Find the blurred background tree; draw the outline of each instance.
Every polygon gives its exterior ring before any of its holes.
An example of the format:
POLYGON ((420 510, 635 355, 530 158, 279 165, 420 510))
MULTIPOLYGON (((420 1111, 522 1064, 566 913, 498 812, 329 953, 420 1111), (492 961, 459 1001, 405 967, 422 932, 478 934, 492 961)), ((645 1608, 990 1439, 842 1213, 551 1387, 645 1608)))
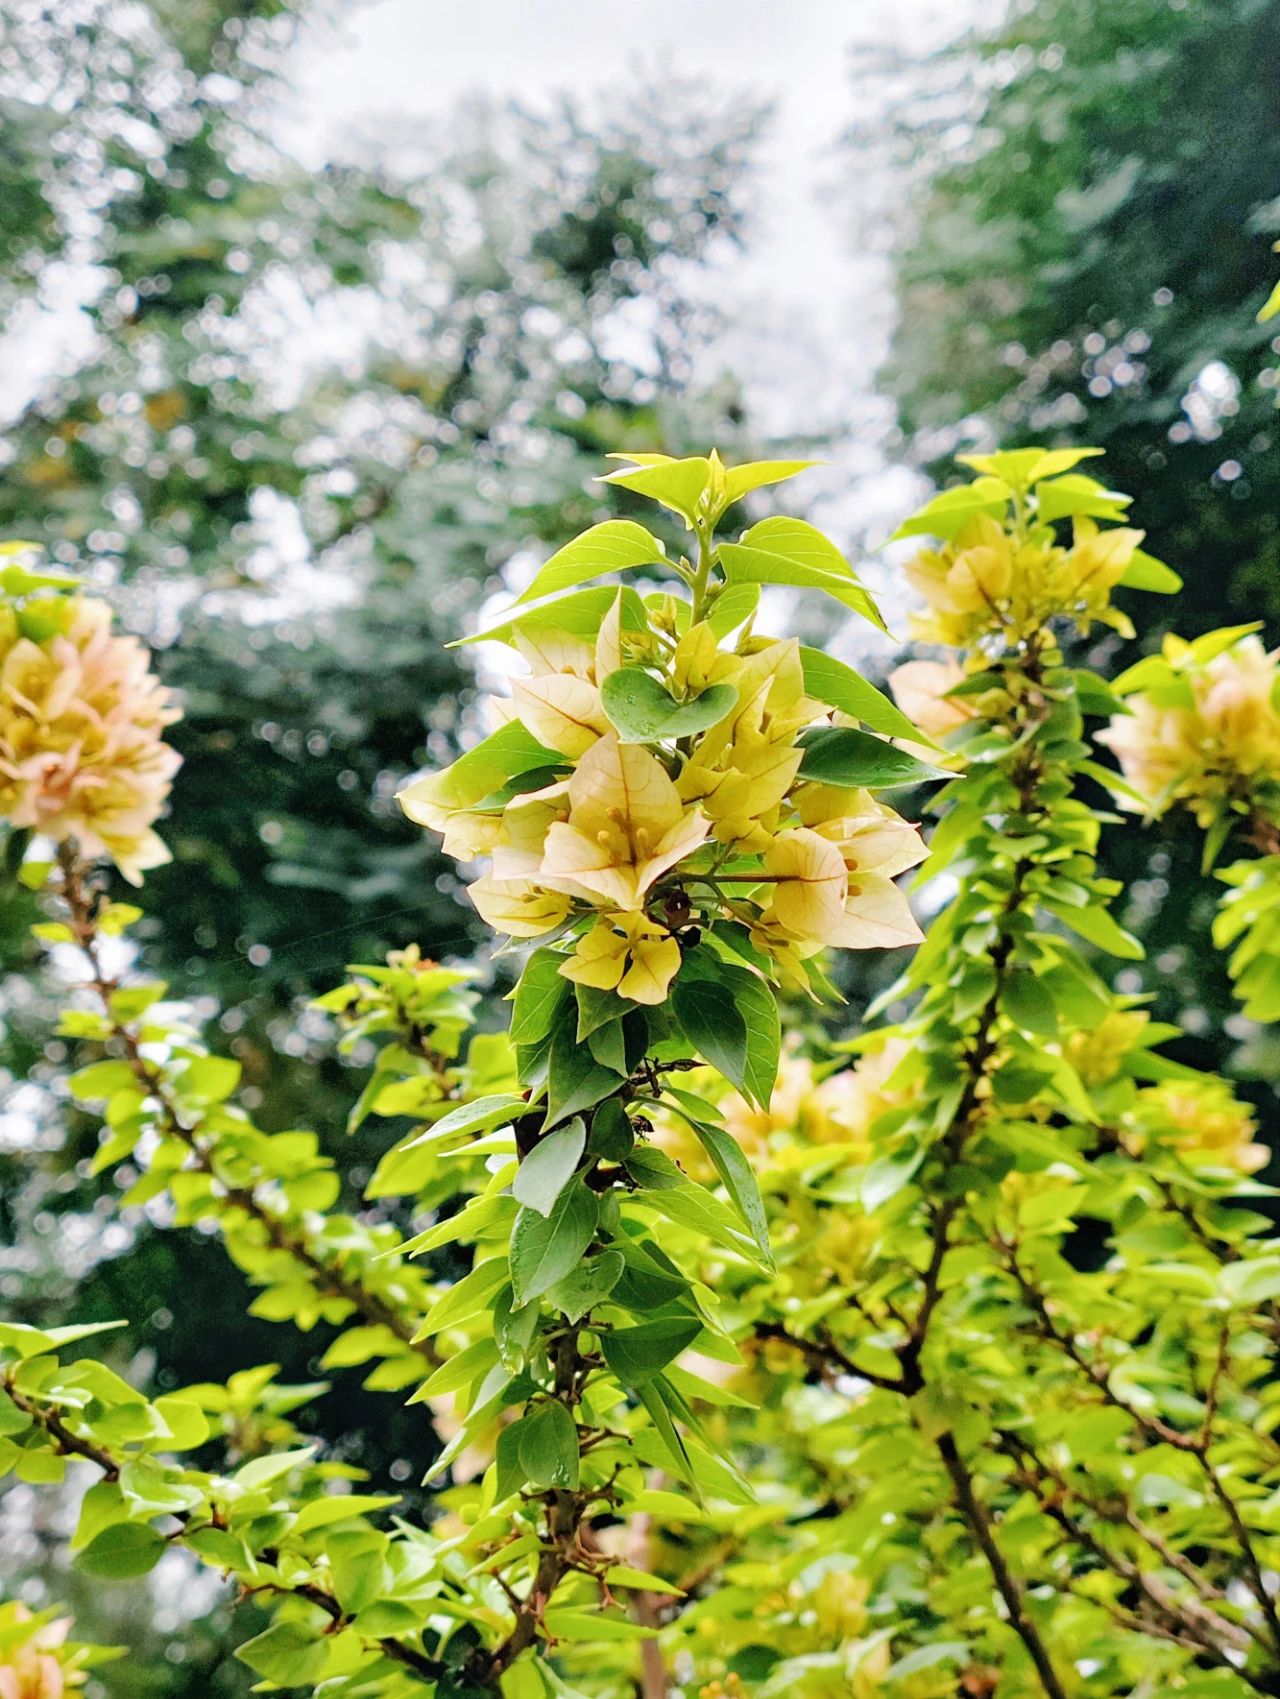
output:
MULTIPOLYGON (((888 150, 904 173, 902 212, 890 239, 899 317, 883 379, 898 405, 904 453, 935 476, 955 450, 1048 441, 1104 447, 1106 477, 1131 494, 1153 551, 1183 573, 1184 591, 1157 613, 1185 635, 1253 619, 1280 624, 1280 467, 1275 325, 1255 322, 1276 275, 1272 244, 1280 227, 1280 4, 1275 0, 1031 0, 928 60, 890 65, 890 123, 854 135, 860 171, 868 149, 888 150)), ((1106 838, 1110 869, 1134 890, 1130 918, 1150 950, 1141 981, 1163 1019, 1182 1008, 1189 1060, 1250 1074, 1275 1138, 1280 1052, 1240 1021, 1207 937, 1216 886, 1201 875, 1192 835, 1171 824, 1156 837, 1117 831, 1106 838)))

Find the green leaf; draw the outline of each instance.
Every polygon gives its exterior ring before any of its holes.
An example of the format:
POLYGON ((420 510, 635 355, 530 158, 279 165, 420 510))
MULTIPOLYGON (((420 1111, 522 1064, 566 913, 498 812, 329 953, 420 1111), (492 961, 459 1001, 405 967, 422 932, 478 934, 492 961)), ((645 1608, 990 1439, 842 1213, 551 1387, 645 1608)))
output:
POLYGON ((1076 698, 1082 713, 1100 717, 1107 717, 1130 712, 1123 700, 1098 674, 1087 669, 1073 669, 1068 674, 1075 688, 1076 698))
POLYGON ((229 1057, 195 1057, 175 1078, 175 1090, 184 1103, 197 1104, 201 1109, 211 1108, 212 1104, 224 1103, 240 1083, 240 1065, 229 1057))
POLYGON ((580 1043, 600 1028, 623 1018, 634 1006, 631 1002, 620 997, 614 991, 574 984, 578 1016, 576 1037, 580 1043))
POLYGON ((856 577, 847 559, 831 539, 816 527, 801 519, 785 516, 773 516, 756 523, 741 536, 740 545, 766 553, 826 574, 856 582, 856 577))
POLYGON ((71 1093, 79 1102, 90 1102, 107 1099, 116 1091, 136 1083, 136 1077, 128 1063, 122 1060, 107 1060, 92 1064, 79 1070, 71 1076, 68 1082, 71 1093))
POLYGON ((731 684, 714 684, 690 701, 679 703, 653 675, 638 667, 623 667, 606 676, 601 686, 601 702, 605 713, 619 733, 622 742, 640 744, 691 736, 718 724, 737 704, 738 690, 731 684))
POLYGON ((730 585, 756 583, 822 591, 881 629, 886 629, 883 619, 870 596, 845 566, 843 571, 828 570, 804 560, 751 545, 721 543, 717 555, 730 585))
POLYGON ((586 1129, 581 1116, 575 1116, 572 1120, 544 1135, 519 1164, 511 1190, 517 1201, 544 1216, 549 1216, 557 1199, 572 1176, 585 1149, 586 1129))
POLYGON ((607 1099, 598 1106, 593 1115, 590 1132, 589 1147, 592 1154, 611 1162, 622 1162, 628 1158, 634 1148, 635 1134, 631 1120, 621 1102, 615 1097, 607 1099))
POLYGON ((301 1507, 293 1523, 291 1533, 300 1534, 389 1508, 402 1501, 395 1495, 366 1495, 341 1493, 328 1495, 309 1501, 301 1507))
POLYGON ((1002 988, 1001 1003, 1006 1014, 1024 1031, 1048 1038, 1057 1038, 1059 1030, 1058 1012, 1052 996, 1035 973, 1024 967, 1010 973, 1002 988))
POLYGON ((755 1174, 738 1144, 728 1132, 713 1125, 686 1117, 711 1160, 720 1178, 764 1256, 771 1259, 767 1219, 755 1174))
POLYGON ((625 1081, 630 1071, 627 1062, 627 1051, 623 1023, 621 1017, 595 1028, 586 1036, 587 1047, 595 1061, 625 1081))
POLYGON ((926 534, 944 540, 951 540, 973 519, 980 516, 999 518, 1005 514, 1012 492, 1009 484, 999 477, 980 476, 968 484, 942 491, 896 529, 890 541, 926 534))
POLYGON ((560 592, 586 580, 662 560, 663 547, 645 527, 632 520, 614 519, 595 525, 551 556, 517 600, 517 606, 560 592))
MULTIPOLYGON (((533 770, 564 765, 564 757, 540 744, 518 720, 511 720, 461 756, 446 769, 431 775, 433 782, 432 800, 439 805, 458 809, 471 808, 498 790, 512 778, 533 770)), ((397 794, 412 819, 413 780, 397 794)))
POLYGON ((624 1565, 610 1565, 605 1575, 605 1581, 611 1587, 620 1587, 683 1597, 682 1589, 659 1576, 624 1565))
POLYGON ((647 628, 643 604, 638 594, 632 588, 607 585, 559 596, 551 601, 526 608, 518 607, 496 624, 467 637, 454 640, 448 647, 466 646, 482 642, 508 642, 517 633, 526 634, 559 630, 592 642, 597 635, 604 618, 621 594, 622 600, 621 614, 622 628, 636 633, 647 628))
POLYGON ((820 650, 802 646, 800 650, 806 694, 840 711, 858 719, 878 733, 937 747, 890 699, 851 668, 820 650))
POLYGON ((507 1276, 507 1265, 503 1256, 499 1255, 480 1262, 457 1283, 448 1289, 429 1307, 416 1339, 428 1338, 451 1326, 464 1322, 488 1307, 490 1301, 507 1276))
POLYGON ((619 1087, 619 1073, 599 1064, 589 1048, 576 1042, 574 1022, 559 1026, 551 1041, 547 1090, 547 1109, 544 1127, 550 1127, 571 1115, 592 1107, 605 1097, 613 1094, 619 1087))
POLYGON ((256 1490, 264 1487, 308 1462, 315 1454, 315 1446, 307 1446, 251 1459, 237 1469, 232 1477, 236 1484, 246 1490, 256 1490))
POLYGON ((609 1616, 596 1609, 575 1609, 564 1606, 556 1606, 545 1611, 542 1624, 548 1635, 570 1644, 583 1643, 589 1646, 595 1642, 632 1642, 653 1637, 656 1630, 621 1616, 609 1616))
POLYGON ((234 1655, 260 1676, 283 1687, 294 1689, 312 1684, 322 1673, 328 1658, 328 1645, 309 1627, 295 1621, 281 1621, 237 1648, 234 1655))
POLYGON ((649 1416, 675 1470, 693 1489, 701 1502, 702 1494, 687 1448, 673 1421, 665 1392, 666 1384, 660 1374, 645 1375, 631 1384, 649 1416))
POLYGON ((525 1483, 524 1469, 520 1457, 520 1439, 526 1418, 521 1418, 502 1428, 497 1437, 494 1460, 495 1474, 495 1501, 500 1503, 521 1489, 525 1483))
POLYGON ((876 736, 853 728, 829 727, 802 733, 800 740, 805 750, 800 770, 802 778, 817 782, 853 788, 888 789, 941 780, 954 779, 955 775, 933 767, 876 736))
POLYGON ((517 1303, 521 1306, 540 1296, 575 1269, 596 1234, 599 1212, 598 1200, 580 1179, 574 1179, 560 1193, 548 1217, 524 1207, 516 1219, 511 1241, 510 1270, 517 1303))
POLYGON ((920 1145, 913 1142, 896 1151, 876 1157, 863 1172, 860 1187, 860 1197, 864 1210, 869 1214, 873 1213, 908 1185, 923 1161, 924 1151, 920 1145))
POLYGON ((129 1515, 118 1482, 99 1480, 87 1490, 82 1501, 76 1530, 71 1542, 72 1549, 77 1550, 88 1545, 105 1528, 127 1520, 129 1515))
POLYGON ((1085 459, 1101 456, 1104 452, 1101 448, 1084 447, 1058 450, 1042 450, 1038 448, 999 451, 991 454, 963 454, 955 456, 958 462, 978 472, 1003 480, 1012 486, 1024 488, 1039 480, 1054 477, 1068 471, 1085 459))
POLYGON ((1123 520, 1132 499, 1120 492, 1110 491, 1095 480, 1082 474, 1071 473, 1048 482, 1038 483, 1036 491, 1036 513, 1041 522, 1050 523, 1062 518, 1082 516, 1110 520, 1123 520))
POLYGON ((754 490, 786 481, 821 462, 806 460, 770 460, 743 464, 727 469, 724 479, 724 500, 726 507, 754 490))
POLYGON ((106 1331, 112 1331, 128 1325, 124 1320, 68 1325, 38 1330, 26 1323, 0 1322, 0 1350, 14 1353, 21 1358, 31 1357, 58 1350, 63 1345, 70 1344, 106 1331))
POLYGON ((580 1454, 577 1430, 571 1415, 563 1403, 553 1399, 537 1407, 521 1421, 518 1455, 527 1482, 540 1490, 563 1489, 572 1491, 578 1489, 580 1477, 580 1454))
POLYGON ((93 1538, 77 1559, 77 1567, 89 1575, 108 1581, 120 1581, 136 1578, 149 1572, 168 1548, 166 1540, 147 1522, 122 1522, 106 1527, 93 1538))
POLYGON ((541 946, 533 952, 526 962, 513 995, 513 1010, 508 1035, 513 1044, 536 1044, 553 1031, 560 1008, 572 993, 572 984, 559 972, 566 959, 562 953, 541 946))
POLYGON ((760 590, 758 585, 745 584, 733 586, 723 586, 706 617, 706 622, 717 637, 722 640, 754 614, 759 604, 760 590))
POLYGON ((1109 954, 1128 960, 1142 960, 1145 954, 1144 948, 1138 939, 1119 925, 1105 909, 1096 906, 1077 908, 1047 900, 1045 906, 1068 928, 1109 954))
POLYGON ((1142 550, 1136 550, 1119 582, 1126 587, 1157 593, 1174 593, 1182 587, 1182 578, 1164 563, 1142 550))
POLYGON ((679 1316, 659 1319, 634 1326, 602 1333, 600 1337, 601 1350, 608 1368, 625 1384, 633 1387, 656 1373, 691 1346, 703 1328, 699 1318, 679 1316))
POLYGON ((747 1095, 747 1031, 745 1019, 728 987, 716 980, 682 971, 673 988, 672 1007, 682 1030, 692 1046, 733 1085, 747 1095))
MULTIPOLYGON (((641 1153, 639 1147, 627 1164, 627 1169, 643 1188, 634 1195, 634 1203, 648 1206, 671 1221, 766 1268, 772 1266, 750 1237, 741 1230, 738 1217, 717 1197, 706 1188, 683 1179, 675 1169, 675 1179, 655 1182, 651 1170, 646 1170, 637 1159, 641 1153)), ((628 1281, 634 1265, 627 1247, 622 1246, 628 1265, 628 1281)), ((650 1272, 645 1270, 641 1280, 651 1279, 650 1272)))
POLYGON ((478 1099, 471 1103, 460 1105, 400 1148, 407 1151, 429 1143, 436 1144, 455 1138, 461 1139, 478 1132, 486 1132, 510 1123, 515 1117, 528 1112, 529 1106, 525 1099, 511 1094, 496 1094, 478 1099))
POLYGON ((585 1259, 569 1274, 549 1288, 545 1294, 547 1302, 574 1322, 578 1321, 611 1293, 621 1277, 625 1266, 622 1254, 611 1248, 585 1259))
POLYGON ((1280 1256, 1271 1255, 1227 1264, 1218 1271, 1218 1285, 1232 1307, 1263 1303, 1280 1296, 1280 1256))
POLYGON ((600 482, 614 484, 650 498, 682 516, 692 525, 700 510, 700 503, 711 480, 711 461, 705 457, 678 459, 656 455, 637 456, 620 454, 607 457, 632 462, 629 466, 605 475, 600 482))

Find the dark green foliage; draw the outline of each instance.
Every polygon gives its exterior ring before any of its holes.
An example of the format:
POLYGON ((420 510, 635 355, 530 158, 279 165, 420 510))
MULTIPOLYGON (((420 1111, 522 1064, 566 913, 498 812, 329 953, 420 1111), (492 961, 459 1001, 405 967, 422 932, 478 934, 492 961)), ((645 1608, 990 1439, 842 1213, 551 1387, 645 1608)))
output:
MULTIPOLYGON (((1280 455, 1277 446, 1275 323, 1255 322, 1275 279, 1280 179, 1280 7, 1275 0, 1230 0, 1174 7, 1162 0, 1037 0, 917 73, 894 118, 917 174, 894 257, 900 317, 885 375, 914 454, 936 474, 958 441, 1091 443, 1105 448, 1108 480, 1134 495, 1153 551, 1183 575, 1184 588, 1145 623, 1153 637, 1165 623, 1186 636, 1259 617, 1273 634, 1280 623, 1280 455)), ((1219 1068, 1236 1047, 1220 1030, 1232 1000, 1207 932, 1220 887, 1200 875, 1186 825, 1162 827, 1164 842, 1134 833, 1108 840, 1107 864, 1134 892, 1128 915, 1158 967, 1145 975, 1161 1018, 1179 1020, 1191 1009, 1185 1059, 1219 1068)), ((1275 1062, 1261 1039, 1236 1054, 1235 1066, 1266 1078, 1275 1062)))
POLYGON ((1174 6, 1162 0, 1037 0, 985 35, 967 40, 929 73, 936 99, 910 98, 896 114, 922 174, 896 260, 901 314, 887 375, 907 429, 932 467, 949 451, 938 435, 995 434, 1003 444, 1055 438, 1105 447, 1109 477, 1138 498, 1157 553, 1185 573, 1175 618, 1187 636, 1243 617, 1280 616, 1280 461, 1275 452, 1274 328, 1254 320, 1274 281, 1280 174, 1280 6, 1269 0, 1174 6), (943 128, 960 87, 979 90, 962 125, 943 128))

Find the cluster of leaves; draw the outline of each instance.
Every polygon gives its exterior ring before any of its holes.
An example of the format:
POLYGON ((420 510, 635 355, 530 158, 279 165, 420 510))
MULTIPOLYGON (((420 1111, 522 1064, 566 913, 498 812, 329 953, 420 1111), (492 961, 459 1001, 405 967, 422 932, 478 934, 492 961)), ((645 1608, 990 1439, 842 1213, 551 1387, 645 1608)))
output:
MULTIPOLYGON (((708 1690, 822 1697, 839 1693, 1104 1695, 1272 1692, 1280 1669, 1280 1629, 1268 1583, 1274 1561, 1275 1400, 1269 1378, 1279 1274, 1271 1222, 1248 1205, 1268 1191, 1249 1177, 1269 1154, 1252 1140, 1252 1118, 1222 1082, 1169 1060, 1157 1047, 1177 1033, 1109 986, 1103 961, 1142 955, 1110 911, 1118 889, 1097 870, 1101 814, 1074 791, 1100 773, 1084 734, 1084 715, 1106 716, 1111 693, 1095 675, 1067 667, 1045 625, 973 660, 956 693, 971 709, 951 740, 969 769, 942 794, 925 879, 948 875, 957 892, 886 1002, 914 995, 906 1019, 855 1043, 862 1057, 850 1074, 794 1061, 768 1116, 728 1100, 721 1107, 761 1182, 778 1269, 764 1277, 707 1269, 756 1341, 752 1371, 725 1386, 756 1408, 726 1412, 725 1445, 752 1447, 773 1490, 756 1518, 721 1521, 684 1556, 692 1571, 724 1563, 726 1580, 672 1620, 672 1640, 713 1677, 708 1690)), ((675 1123, 665 1145, 692 1166, 699 1154, 675 1123)))

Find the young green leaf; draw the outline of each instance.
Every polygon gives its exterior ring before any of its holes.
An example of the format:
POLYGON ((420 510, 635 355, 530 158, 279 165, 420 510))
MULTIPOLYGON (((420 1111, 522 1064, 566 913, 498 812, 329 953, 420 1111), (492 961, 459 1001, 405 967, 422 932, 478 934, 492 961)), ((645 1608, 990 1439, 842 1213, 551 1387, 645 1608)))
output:
POLYGON ((1182 578, 1162 561, 1141 550, 1135 550, 1120 580, 1125 587, 1157 593, 1176 593, 1182 586, 1182 578))
POLYGON ((705 457, 674 459, 665 456, 620 454, 608 458, 626 460, 632 464, 601 477, 600 482, 616 485, 653 499, 683 517, 691 526, 700 511, 700 504, 711 479, 711 461, 705 457))
MULTIPOLYGON (((841 556, 842 570, 836 570, 753 543, 732 544, 721 543, 717 552, 729 585, 752 583, 821 590, 883 630, 884 622, 870 595, 856 580, 841 556)), ((748 536, 759 532, 757 526, 748 536)))
POLYGON ((287 1620, 275 1624, 237 1648, 235 1656, 266 1680, 285 1687, 311 1686, 323 1671, 328 1657, 328 1647, 304 1623, 287 1620))
POLYGON ((594 640, 606 615, 621 595, 621 621, 623 630, 637 632, 647 629, 642 600, 635 590, 627 586, 605 585, 557 596, 550 601, 527 607, 519 604, 497 624, 464 638, 454 640, 448 647, 466 646, 486 641, 508 643, 515 634, 529 635, 547 631, 563 632, 588 640, 594 640))
POLYGON ((551 1400, 540 1405, 521 1422, 518 1455, 527 1482, 539 1490, 563 1489, 572 1491, 578 1489, 580 1474, 580 1452, 577 1430, 569 1411, 562 1402, 551 1400))
POLYGON ((526 1206, 517 1217, 511 1241, 510 1268, 517 1304, 521 1306, 538 1297, 576 1268, 596 1233, 599 1212, 597 1197, 576 1177, 560 1192, 548 1217, 526 1206))
POLYGON ((829 727, 803 733, 800 740, 805 748, 800 775, 815 782, 855 788, 888 789, 953 778, 954 774, 936 768, 871 734, 853 728, 829 727))
POLYGON ((662 545, 646 528, 632 520, 614 519, 595 525, 555 553, 542 567, 518 599, 517 606, 540 599, 602 575, 660 561, 663 557, 662 545))
POLYGON ((789 480, 799 473, 821 463, 810 460, 770 460, 743 464, 727 469, 724 479, 724 499, 726 507, 754 490, 789 480))
POLYGON ((523 1098, 508 1094, 497 1094, 459 1105, 401 1148, 407 1152, 425 1144, 440 1145, 452 1139, 463 1139, 475 1133, 487 1132, 511 1122, 517 1116, 528 1111, 528 1104, 523 1098))
POLYGON ((932 745, 933 741, 920 731, 890 699, 851 668, 823 651, 803 646, 800 650, 806 694, 840 711, 860 720, 874 731, 892 737, 904 738, 920 744, 932 745))
POLYGON ((512 1188, 513 1194, 519 1202, 545 1216, 549 1216, 557 1199, 574 1172, 585 1148, 586 1129, 582 1118, 576 1115, 572 1120, 541 1137, 538 1143, 520 1162, 512 1188))
POLYGON ((550 1287, 544 1295, 551 1306, 568 1317, 570 1322, 576 1322, 609 1296, 623 1275, 625 1264, 623 1256, 618 1250, 610 1248, 584 1259, 573 1271, 550 1287))
POLYGON ((692 1344, 702 1330, 699 1318, 678 1317, 660 1319, 601 1334, 601 1351, 610 1370, 626 1385, 635 1386, 664 1367, 692 1344))
POLYGON ((688 702, 679 703, 653 675, 638 667, 625 667, 606 676, 601 686, 601 701, 605 712, 624 743, 648 743, 694 735, 717 724, 734 708, 738 698, 736 686, 716 683, 688 702))
POLYGON ((564 766, 564 757, 538 742, 519 720, 512 720, 465 753, 447 769, 410 783, 396 795, 409 818, 424 823, 415 812, 414 792, 420 783, 428 791, 431 805, 459 809, 472 807, 498 790, 513 777, 535 769, 564 766))
POLYGON ((76 1560, 78 1569, 96 1578, 109 1581, 129 1580, 148 1573, 169 1547, 163 1537, 148 1522, 120 1522, 106 1527, 91 1540, 76 1560))
POLYGON ((948 540, 953 538, 973 519, 980 516, 1001 517, 1006 513, 1012 492, 1009 484, 999 477, 980 476, 970 483, 942 491, 917 512, 902 523, 892 535, 891 541, 922 535, 948 540))

